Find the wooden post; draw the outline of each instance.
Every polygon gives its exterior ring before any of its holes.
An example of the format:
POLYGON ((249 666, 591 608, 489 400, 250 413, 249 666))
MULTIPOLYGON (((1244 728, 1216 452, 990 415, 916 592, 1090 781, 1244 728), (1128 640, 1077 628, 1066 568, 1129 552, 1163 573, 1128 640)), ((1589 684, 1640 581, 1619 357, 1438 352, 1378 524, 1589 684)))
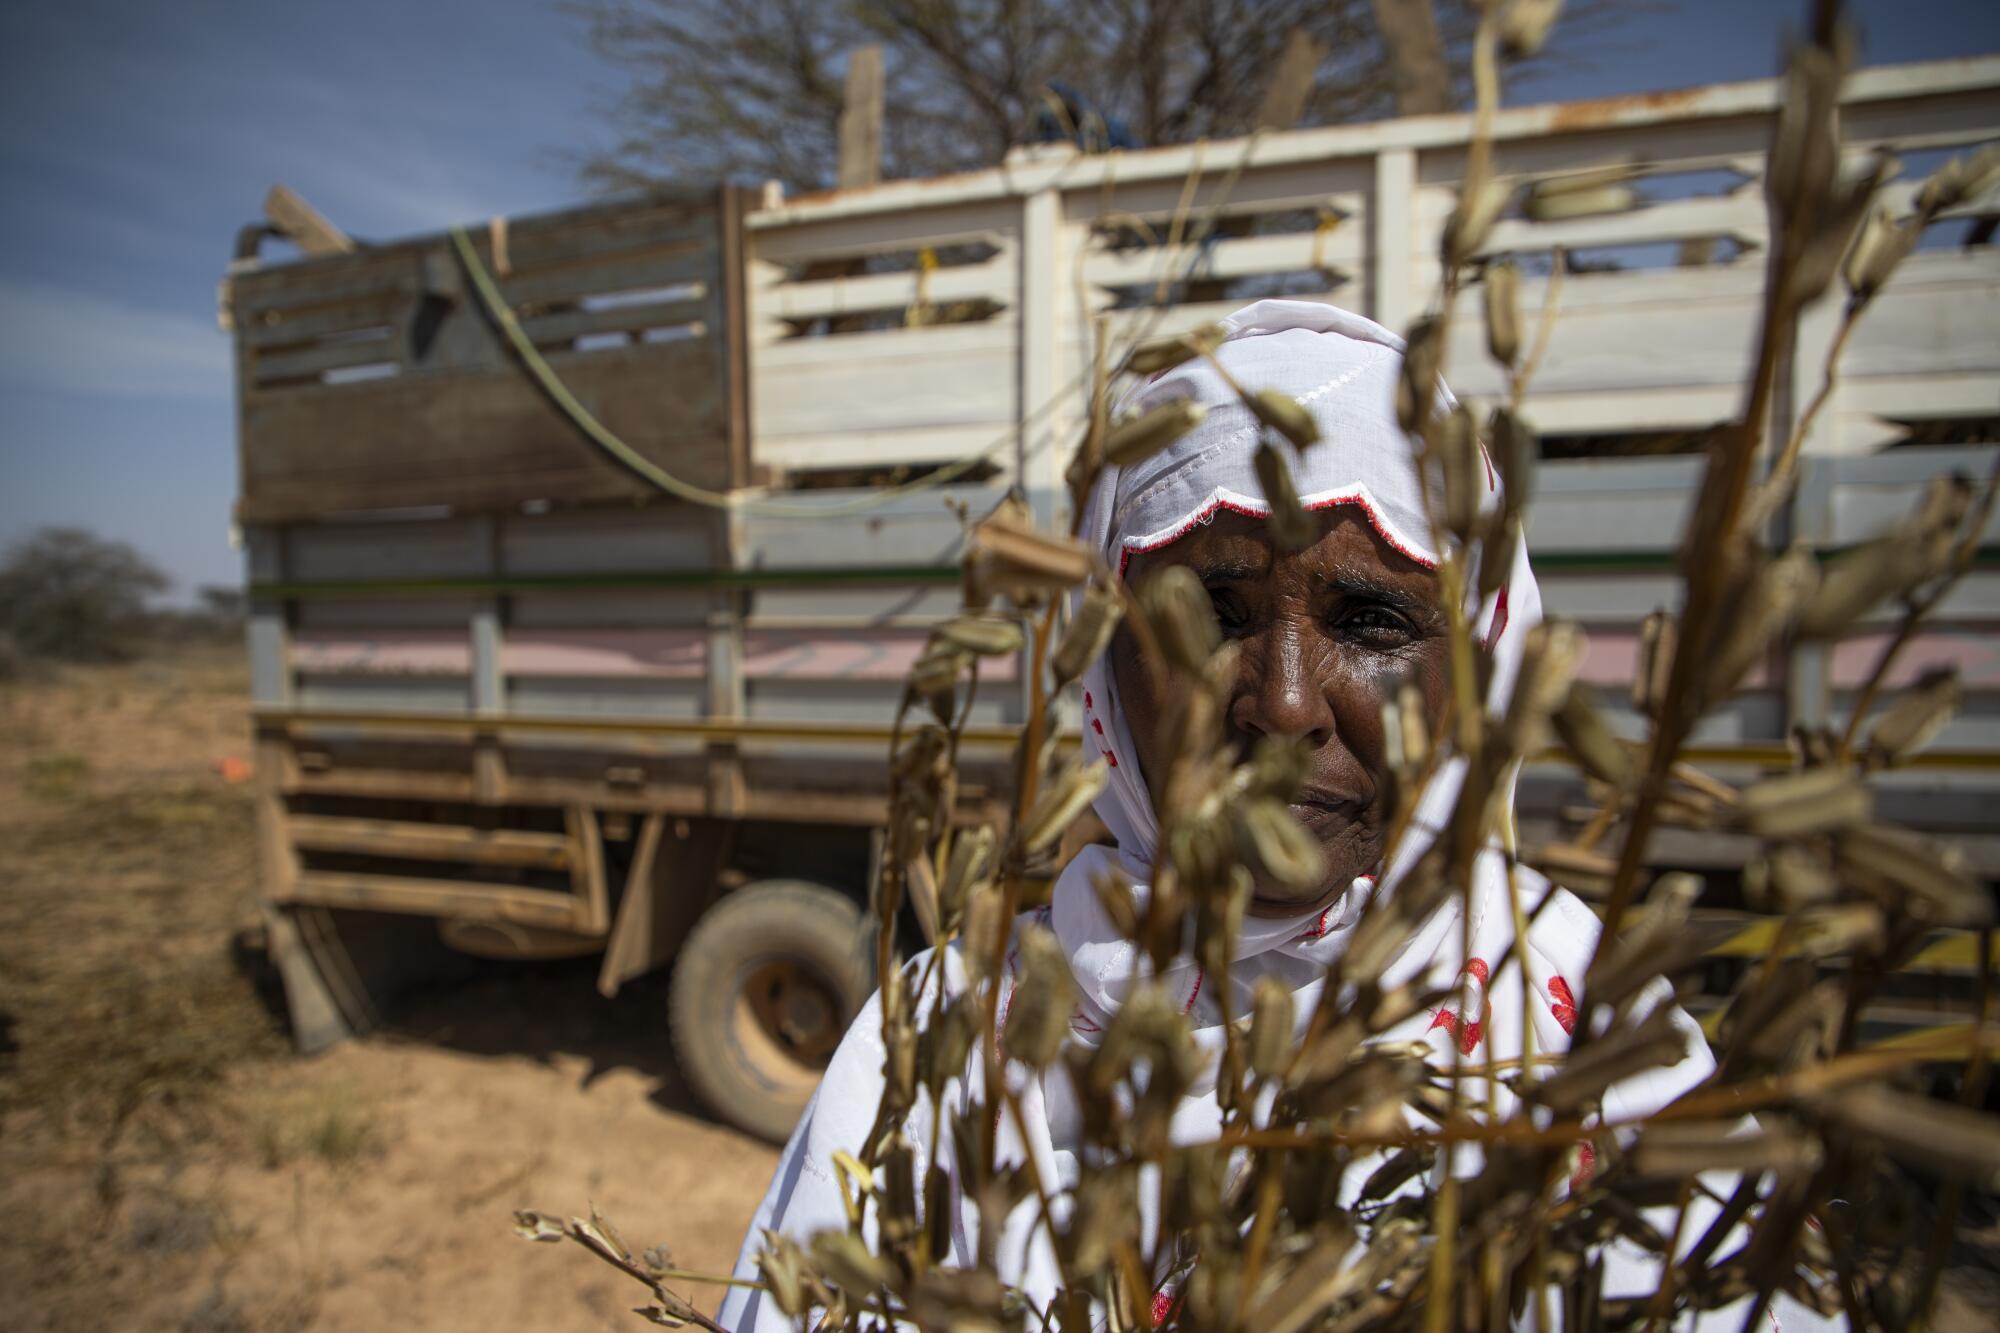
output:
POLYGON ((839 122, 838 187, 843 189, 876 184, 880 180, 883 107, 883 52, 879 44, 858 48, 850 54, 845 74, 844 105, 839 122))
POLYGON ((1373 0, 1373 10, 1390 67, 1396 96, 1396 113, 1402 116, 1442 113, 1452 110, 1450 83, 1430 0, 1373 0))
POLYGON ((350 252, 355 249, 354 242, 302 198, 283 184, 274 184, 264 202, 265 215, 273 227, 293 242, 308 255, 317 256, 350 252))
POLYGON ((1256 127, 1261 130, 1283 130, 1295 128, 1303 114, 1312 90, 1317 71, 1326 54, 1326 48, 1302 29, 1294 29, 1260 108, 1256 127))
MULTIPOLYGON (((471 654, 470 700, 473 712, 482 717, 497 718, 505 712, 504 679, 502 664, 502 598, 496 596, 483 599, 472 611, 469 630, 471 654)), ((473 748, 473 771, 476 801, 486 806, 504 803, 507 785, 505 759, 497 733, 483 730, 475 736, 473 748)), ((489 567, 496 576, 503 572, 500 566, 500 538, 498 521, 490 517, 478 519, 489 551, 489 567)))
POLYGON ((1412 262, 1412 233, 1415 223, 1416 166, 1414 149, 1405 147, 1383 149, 1376 155, 1371 213, 1372 248, 1370 280, 1370 304, 1375 321, 1401 334, 1414 314, 1412 262))

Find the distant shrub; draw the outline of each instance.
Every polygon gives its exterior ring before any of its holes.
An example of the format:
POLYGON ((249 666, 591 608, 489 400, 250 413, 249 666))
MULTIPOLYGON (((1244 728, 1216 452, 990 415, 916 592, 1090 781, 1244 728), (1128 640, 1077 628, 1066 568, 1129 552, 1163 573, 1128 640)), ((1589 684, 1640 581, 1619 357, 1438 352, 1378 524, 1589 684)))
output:
POLYGON ((171 586, 168 577, 128 544, 102 539, 84 529, 49 527, 13 547, 0 567, 0 634, 9 638, 18 654, 75 661, 116 661, 130 658, 146 625, 145 600, 171 586))

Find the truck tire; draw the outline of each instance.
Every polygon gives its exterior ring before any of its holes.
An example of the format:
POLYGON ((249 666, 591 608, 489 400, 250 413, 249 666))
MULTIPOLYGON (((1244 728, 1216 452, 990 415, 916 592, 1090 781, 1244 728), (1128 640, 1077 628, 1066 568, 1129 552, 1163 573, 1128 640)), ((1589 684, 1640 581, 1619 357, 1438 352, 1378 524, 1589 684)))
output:
POLYGON ((782 1143, 790 1134, 849 1023, 870 994, 870 970, 859 942, 861 915, 857 905, 835 890, 803 881, 777 880, 755 883, 730 893, 700 917, 679 952, 670 997, 670 1028, 681 1071, 697 1094, 718 1117, 768 1141, 782 1143))

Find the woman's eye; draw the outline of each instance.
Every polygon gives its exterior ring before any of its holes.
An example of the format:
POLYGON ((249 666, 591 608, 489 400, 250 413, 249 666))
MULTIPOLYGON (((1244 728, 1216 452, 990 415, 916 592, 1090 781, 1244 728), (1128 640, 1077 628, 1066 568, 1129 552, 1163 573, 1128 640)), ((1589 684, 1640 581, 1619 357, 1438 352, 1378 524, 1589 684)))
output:
POLYGON ((1382 606, 1364 605, 1347 610, 1337 618, 1336 625, 1338 629, 1369 644, 1377 646, 1399 646, 1414 638, 1414 632, 1408 621, 1395 612, 1382 606))
POLYGON ((1226 635, 1238 632, 1244 628, 1247 622, 1247 616, 1239 598, 1229 590, 1210 588, 1209 593, 1212 607, 1219 626, 1226 635))

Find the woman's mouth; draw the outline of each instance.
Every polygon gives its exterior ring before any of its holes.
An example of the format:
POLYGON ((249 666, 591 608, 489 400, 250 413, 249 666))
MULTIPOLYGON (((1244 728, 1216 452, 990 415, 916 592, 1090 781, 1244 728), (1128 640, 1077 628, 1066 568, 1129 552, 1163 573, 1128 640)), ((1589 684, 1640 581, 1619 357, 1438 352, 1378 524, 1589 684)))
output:
POLYGON ((1308 791, 1289 804, 1290 811, 1306 830, 1323 843, 1357 823, 1365 810, 1365 803, 1357 799, 1336 794, 1308 791))

